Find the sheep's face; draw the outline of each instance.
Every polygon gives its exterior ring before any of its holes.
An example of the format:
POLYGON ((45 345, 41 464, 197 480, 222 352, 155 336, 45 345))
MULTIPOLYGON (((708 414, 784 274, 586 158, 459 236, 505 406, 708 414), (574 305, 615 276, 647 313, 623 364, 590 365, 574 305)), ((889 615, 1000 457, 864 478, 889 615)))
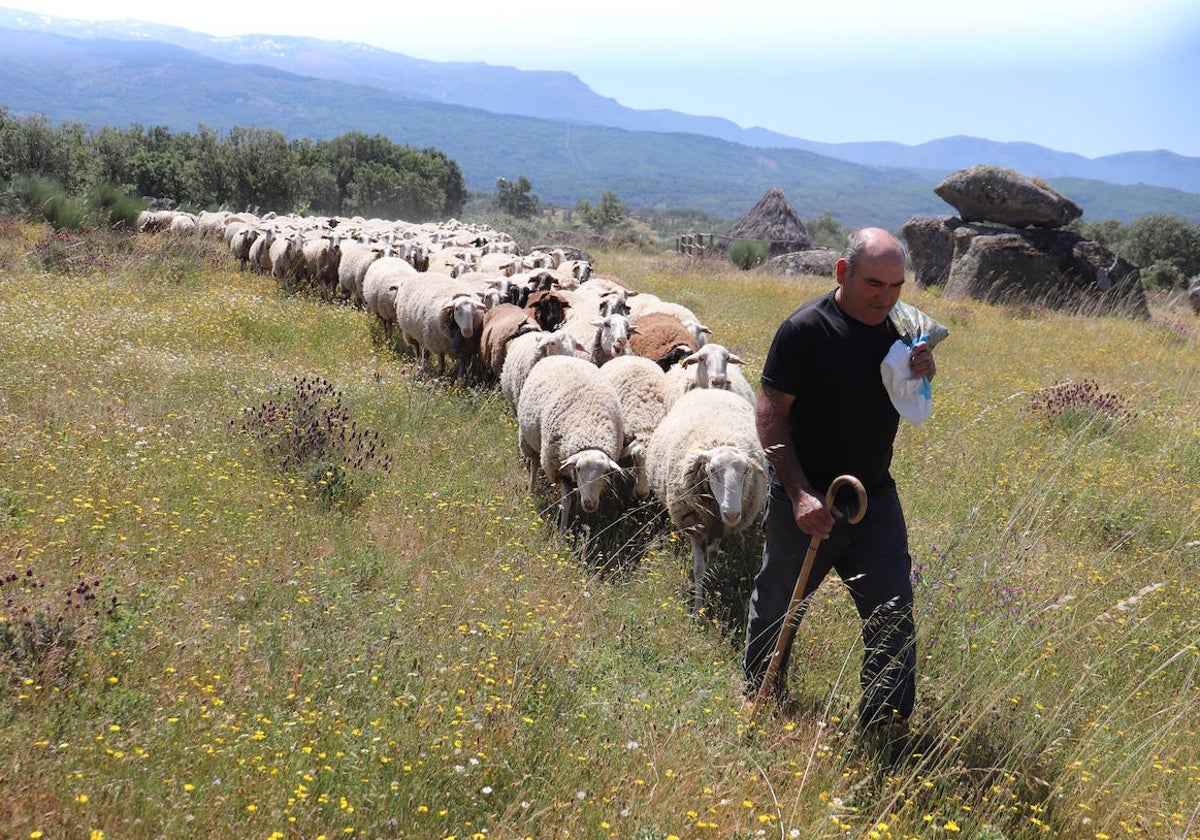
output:
POLYGON ((537 354, 539 358, 553 355, 572 356, 585 350, 583 346, 573 335, 562 330, 558 330, 539 337, 537 347, 537 354))
POLYGON ((598 336, 601 348, 605 354, 611 357, 630 354, 632 350, 629 341, 630 334, 635 331, 627 317, 620 315, 610 315, 600 319, 592 320, 592 325, 597 326, 599 330, 598 336))
POLYGON ((582 509, 587 513, 595 512, 599 505, 600 497, 609 474, 621 468, 604 452, 592 449, 579 452, 563 461, 559 468, 559 473, 568 477, 578 489, 582 509))
POLYGON ((752 468, 751 461, 745 454, 733 447, 723 446, 707 451, 707 471, 709 488, 716 503, 722 522, 730 528, 740 523, 743 510, 743 493, 746 482, 746 475, 752 468))
POLYGON ((442 310, 452 312, 452 319, 463 338, 472 338, 477 330, 482 327, 482 320, 485 309, 484 305, 475 295, 461 294, 455 296, 442 310))
POLYGON ((720 344, 707 344, 681 362, 685 366, 696 365, 695 382, 697 387, 704 388, 729 389, 728 364, 743 364, 742 360, 720 344))

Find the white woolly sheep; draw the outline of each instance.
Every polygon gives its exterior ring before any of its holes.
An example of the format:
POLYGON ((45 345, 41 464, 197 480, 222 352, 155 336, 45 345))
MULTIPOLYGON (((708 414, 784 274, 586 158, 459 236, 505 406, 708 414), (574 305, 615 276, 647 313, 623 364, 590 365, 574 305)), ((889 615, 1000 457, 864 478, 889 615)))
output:
POLYGON ((239 260, 240 270, 246 271, 250 260, 250 252, 253 245, 260 235, 260 230, 248 224, 241 224, 236 226, 230 238, 229 245, 231 253, 239 260))
POLYGON ((228 211, 202 211, 196 215, 197 232, 200 237, 219 238, 223 235, 227 220, 233 215, 228 211))
POLYGON ((704 346, 667 370, 667 396, 668 406, 673 405, 682 394, 695 388, 716 388, 730 391, 740 396, 753 406, 757 400, 753 388, 737 366, 744 364, 743 360, 723 345, 712 343, 704 346))
POLYGON ((338 266, 338 291, 357 305, 363 305, 363 283, 366 271, 370 264, 384 255, 384 246, 370 241, 343 241, 340 245, 340 256, 338 266))
POLYGON ((623 315, 610 315, 600 318, 593 318, 586 321, 569 315, 561 328, 573 334, 585 349, 585 353, 597 367, 616 357, 631 354, 631 339, 638 331, 623 315))
POLYGON ((690 308, 675 302, 665 300, 658 296, 650 293, 642 292, 630 298, 631 317, 635 320, 643 315, 655 312, 673 315, 683 322, 690 320, 700 323, 700 319, 690 308))
POLYGON ((666 375, 659 366, 650 359, 633 355, 624 355, 612 359, 600 368, 602 376, 613 384, 619 395, 627 441, 621 464, 631 479, 630 494, 635 501, 650 498, 651 490, 645 464, 646 448, 655 430, 668 409, 666 375))
POLYGON ((585 352, 584 348, 572 334, 563 330, 551 331, 524 332, 510 342, 500 373, 500 386, 502 394, 515 413, 521 391, 530 372, 539 361, 553 355, 574 356, 585 352))
POLYGON ((195 216, 189 213, 177 212, 171 220, 167 233, 173 236, 198 236, 198 229, 195 216))
POLYGON ((445 360, 448 355, 457 361, 455 379, 461 379, 465 373, 467 362, 478 350, 484 307, 470 283, 442 274, 422 273, 397 289, 395 304, 397 324, 406 340, 417 352, 419 369, 425 372, 429 356, 438 356, 438 376, 445 374, 445 360))
POLYGON ((341 254, 341 247, 345 235, 335 230, 322 232, 319 236, 307 240, 303 247, 304 273, 316 287, 322 298, 332 298, 338 287, 338 272, 341 254))
POLYGON ((298 230, 291 230, 285 235, 276 237, 270 246, 269 252, 272 278, 293 281, 297 275, 297 269, 303 262, 303 248, 305 240, 303 233, 298 230))
POLYGON ((257 271, 269 272, 271 267, 270 254, 270 249, 276 237, 276 231, 273 227, 265 226, 260 232, 249 248, 248 255, 248 263, 250 268, 257 271))
POLYGON ((396 322, 396 298, 398 289, 406 282, 419 276, 415 268, 405 260, 399 257, 383 257, 369 264, 364 274, 363 287, 364 307, 369 314, 374 314, 382 324, 386 337, 390 342, 396 322))
POLYGON ((765 508, 768 489, 766 457, 756 431, 754 410, 745 400, 727 391, 714 389, 693 389, 678 400, 659 424, 647 448, 646 458, 650 484, 657 499, 663 504, 674 527, 688 535, 693 549, 693 608, 698 613, 704 602, 704 576, 712 555, 722 538, 742 531, 755 521, 765 508))
POLYGON ((570 356, 552 356, 537 363, 530 372, 519 397, 517 410, 520 452, 529 464, 531 493, 534 489, 538 465, 551 484, 559 488, 560 500, 559 530, 566 532, 571 519, 574 490, 578 490, 581 508, 588 513, 596 511, 607 476, 620 469, 617 462, 621 455, 624 433, 620 404, 615 388, 602 377, 598 368, 585 360, 570 356))

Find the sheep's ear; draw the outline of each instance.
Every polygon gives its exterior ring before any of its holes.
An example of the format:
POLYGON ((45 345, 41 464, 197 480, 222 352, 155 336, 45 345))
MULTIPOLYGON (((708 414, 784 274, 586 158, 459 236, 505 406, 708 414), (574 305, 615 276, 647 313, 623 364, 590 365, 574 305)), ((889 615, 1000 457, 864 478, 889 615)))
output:
POLYGON ((603 326, 605 323, 604 319, 592 319, 589 323, 593 326, 603 326))
POLYGON ((447 303, 443 306, 441 310, 443 313, 448 312, 454 309, 455 305, 453 301, 447 303))
POLYGON ((628 328, 628 334, 632 335, 635 334, 642 334, 642 332, 635 324, 630 324, 628 328))
POLYGON ((727 363, 740 365, 744 365, 744 361, 734 354, 730 353, 727 359, 727 363))
POLYGON ((574 350, 582 352, 586 350, 585 346, 583 344, 577 337, 571 336, 571 343, 574 350))
POLYGON ((578 461, 579 453, 576 453, 561 462, 559 466, 559 472, 569 474, 573 479, 574 475, 574 471, 578 461))
POLYGON ((699 363, 700 357, 698 353, 691 353, 690 355, 680 360, 679 364, 686 367, 699 363))

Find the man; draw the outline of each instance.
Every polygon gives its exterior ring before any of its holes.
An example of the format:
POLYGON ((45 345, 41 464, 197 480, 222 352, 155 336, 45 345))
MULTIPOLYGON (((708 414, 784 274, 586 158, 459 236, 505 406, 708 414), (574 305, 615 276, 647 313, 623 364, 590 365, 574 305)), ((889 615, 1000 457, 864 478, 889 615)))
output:
MULTIPOLYGON (((905 252, 899 240, 883 229, 869 228, 852 233, 836 266, 837 289, 800 306, 778 329, 765 362, 756 408, 758 433, 770 460, 772 474, 763 559, 751 596, 744 663, 747 693, 752 697, 762 681, 811 538, 822 539, 804 594, 812 593, 833 568, 849 591, 861 619, 864 648, 859 726, 866 732, 903 732, 915 698, 915 638, 907 531, 895 485, 889 470, 899 418, 881 379, 880 364, 899 335, 888 317, 905 281, 905 252), (864 484, 868 500, 866 516, 856 526, 846 523, 842 514, 825 506, 825 493, 835 477, 850 473, 864 484)), ((914 377, 934 377, 933 352, 920 342, 910 351, 909 362, 914 377)), ((846 499, 837 498, 834 508, 857 504, 851 491, 846 499)), ((786 673, 787 651, 778 672, 786 673)))

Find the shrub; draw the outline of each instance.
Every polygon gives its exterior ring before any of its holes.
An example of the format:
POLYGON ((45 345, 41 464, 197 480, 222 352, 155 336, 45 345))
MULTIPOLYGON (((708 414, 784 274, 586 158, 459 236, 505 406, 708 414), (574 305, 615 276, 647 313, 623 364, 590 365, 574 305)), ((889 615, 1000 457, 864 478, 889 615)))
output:
POLYGON ((111 228, 120 228, 136 230, 138 215, 146 207, 141 199, 133 195, 130 187, 120 187, 110 184, 101 184, 92 188, 87 195, 87 204, 98 222, 111 228))
POLYGON ((1144 287, 1168 290, 1182 289, 1186 287, 1186 282, 1184 274, 1174 263, 1163 260, 1158 260, 1149 266, 1140 270, 1140 274, 1144 287))
POLYGON ((46 590, 46 581, 36 576, 32 568, 26 568, 23 572, 11 571, 0 577, 0 592, 5 596, 0 616, 0 675, 40 682, 61 682, 69 676, 74 657, 80 645, 97 637, 100 622, 114 615, 118 603, 115 595, 105 602, 100 599, 100 581, 80 578, 63 593, 51 597, 46 590))
POLYGON ((760 240, 737 240, 730 245, 729 256, 731 263, 743 270, 748 270, 765 262, 769 255, 770 246, 768 242, 760 240))
POLYGON ((1080 382, 1064 382, 1033 392, 1029 410, 1032 415, 1052 425, 1069 430, 1093 426, 1106 430, 1128 424, 1136 417, 1136 413, 1129 407, 1125 398, 1113 391, 1103 391, 1093 379, 1080 382))
POLYGON ((266 457, 281 471, 300 474, 322 510, 355 507, 363 498, 353 479, 353 473, 365 474, 373 468, 390 470, 391 456, 382 449, 378 433, 359 427, 342 404, 342 393, 331 384, 319 376, 301 376, 276 389, 274 396, 255 408, 243 408, 241 423, 232 423, 237 433, 249 436, 259 443, 266 457))

